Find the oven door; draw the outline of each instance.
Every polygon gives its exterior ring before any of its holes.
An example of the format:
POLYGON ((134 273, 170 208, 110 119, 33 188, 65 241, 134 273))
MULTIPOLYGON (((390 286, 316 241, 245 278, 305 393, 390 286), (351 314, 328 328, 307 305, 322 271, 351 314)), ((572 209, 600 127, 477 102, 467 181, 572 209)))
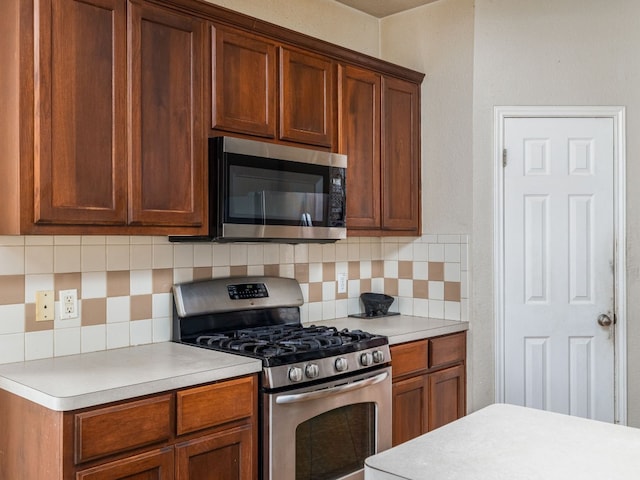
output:
POLYGON ((298 480, 363 479, 364 458, 391 447, 391 367, 282 393, 265 393, 263 407, 263 471, 265 480, 298 480))

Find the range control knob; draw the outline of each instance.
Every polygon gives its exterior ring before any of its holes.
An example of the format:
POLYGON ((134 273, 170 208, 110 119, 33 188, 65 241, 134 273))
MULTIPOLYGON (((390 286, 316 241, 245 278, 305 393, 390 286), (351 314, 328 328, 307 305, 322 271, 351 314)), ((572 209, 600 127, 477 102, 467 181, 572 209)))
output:
POLYGON ((348 368, 348 362, 346 358, 340 357, 335 360, 335 368, 338 372, 342 372, 347 370, 348 368))
POLYGON ((319 373, 319 368, 317 364, 311 363, 312 364, 308 364, 305 368, 305 375, 309 378, 314 378, 318 377, 319 373))
POLYGON ((373 351, 372 355, 374 363, 381 363, 385 361, 385 359, 384 352, 380 350, 376 350, 374 351, 373 351))
POLYGON ((361 354, 359 360, 360 360, 360 364, 365 367, 369 366, 373 364, 373 357, 372 353, 368 352, 361 354))
POLYGON ((299 367, 291 367, 288 372, 288 377, 290 381, 295 382, 300 382, 303 378, 303 372, 301 368, 299 367))

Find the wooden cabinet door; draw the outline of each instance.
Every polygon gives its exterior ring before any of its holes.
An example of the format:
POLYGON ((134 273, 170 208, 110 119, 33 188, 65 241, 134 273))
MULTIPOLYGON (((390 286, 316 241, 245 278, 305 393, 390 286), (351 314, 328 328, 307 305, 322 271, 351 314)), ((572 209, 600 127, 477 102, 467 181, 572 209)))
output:
POLYGON ((130 1, 129 36, 131 119, 130 167, 131 171, 129 218, 132 225, 157 225, 199 227, 204 223, 206 172, 205 134, 202 120, 203 48, 205 25, 202 20, 142 2, 130 1))
POLYGON ((212 27, 211 32, 213 57, 212 62, 212 128, 274 138, 276 134, 276 95, 277 51, 275 43, 261 37, 242 32, 221 27, 212 27))
POLYGON ((340 91, 339 114, 339 152, 348 155, 347 182, 347 228, 352 229, 379 229, 381 225, 380 204, 380 120, 381 76, 374 72, 351 66, 341 66, 339 72, 340 91))
POLYGON ((78 480, 174 480, 174 452, 173 447, 167 447, 162 449, 149 452, 126 458, 88 469, 77 472, 75 479, 78 480))
POLYGON ((458 365, 430 374, 429 375, 429 388, 428 415, 429 431, 458 419, 465 415, 465 369, 464 365, 458 365))
POLYGON ((126 0, 36 0, 35 5, 36 33, 34 95, 35 104, 34 131, 34 217, 28 220, 37 224, 83 224, 122 225, 126 223, 126 187, 127 183, 126 152, 126 0))
POLYGON ((335 63, 328 58, 281 46, 280 51, 280 139, 296 142, 332 148, 335 124, 334 120, 335 104, 335 63))
POLYGON ((428 400, 429 396, 428 392, 429 384, 426 375, 421 375, 402 380, 393 382, 392 387, 392 445, 394 446, 419 436, 428 431, 428 400))
POLYGON ((176 445, 176 480, 217 480, 224 479, 253 480, 257 475, 257 451, 253 441, 252 428, 249 424, 243 426, 202 437, 176 445))
POLYGON ((401 230, 420 235, 420 151, 419 86, 414 83, 390 77, 383 77, 382 88, 382 228, 389 230, 401 230))

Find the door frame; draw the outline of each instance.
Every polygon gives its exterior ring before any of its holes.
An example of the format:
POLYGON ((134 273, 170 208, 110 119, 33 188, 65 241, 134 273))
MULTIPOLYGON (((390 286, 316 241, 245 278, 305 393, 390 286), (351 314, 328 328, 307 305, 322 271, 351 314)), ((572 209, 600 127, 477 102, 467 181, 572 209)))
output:
POLYGON ((614 415, 615 423, 627 425, 627 314, 626 275, 626 153, 625 146, 626 134, 625 107, 621 106, 495 106, 494 111, 494 253, 493 267, 494 271, 495 338, 495 401, 501 403, 505 400, 504 337, 505 307, 504 302, 504 186, 503 149, 505 137, 505 118, 612 118, 614 125, 614 254, 614 296, 615 300, 614 311, 617 320, 614 332, 614 415))

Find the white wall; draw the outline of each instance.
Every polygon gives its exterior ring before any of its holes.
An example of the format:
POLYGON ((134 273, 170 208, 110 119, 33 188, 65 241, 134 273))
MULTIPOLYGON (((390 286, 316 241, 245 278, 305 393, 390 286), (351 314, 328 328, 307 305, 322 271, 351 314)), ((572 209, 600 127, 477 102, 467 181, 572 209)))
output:
POLYGON ((374 17, 370 16, 332 0, 205 0, 211 3, 273 23, 289 29, 376 57, 379 55, 379 21, 374 17))
POLYGON ((493 106, 498 105, 622 105, 627 107, 627 222, 628 234, 627 265, 629 304, 628 317, 629 407, 629 424, 640 427, 640 402, 640 379, 636 373, 640 360, 640 298, 636 293, 640 287, 640 191, 635 180, 640 177, 640 165, 637 160, 640 149, 640 140, 635 132, 640 128, 638 110, 640 106, 640 61, 637 51, 640 40, 640 2, 623 0, 475 0, 473 134, 473 232, 472 237, 473 275, 472 313, 475 345, 471 362, 474 367, 473 399, 475 408, 493 401, 493 347, 494 328, 492 260, 493 204, 493 106))
POLYGON ((434 3, 383 19, 381 23, 381 58, 426 73, 421 92, 422 96, 422 192, 423 232, 470 233, 472 224, 472 170, 471 166, 472 150, 473 34, 473 0, 440 0, 434 3))

